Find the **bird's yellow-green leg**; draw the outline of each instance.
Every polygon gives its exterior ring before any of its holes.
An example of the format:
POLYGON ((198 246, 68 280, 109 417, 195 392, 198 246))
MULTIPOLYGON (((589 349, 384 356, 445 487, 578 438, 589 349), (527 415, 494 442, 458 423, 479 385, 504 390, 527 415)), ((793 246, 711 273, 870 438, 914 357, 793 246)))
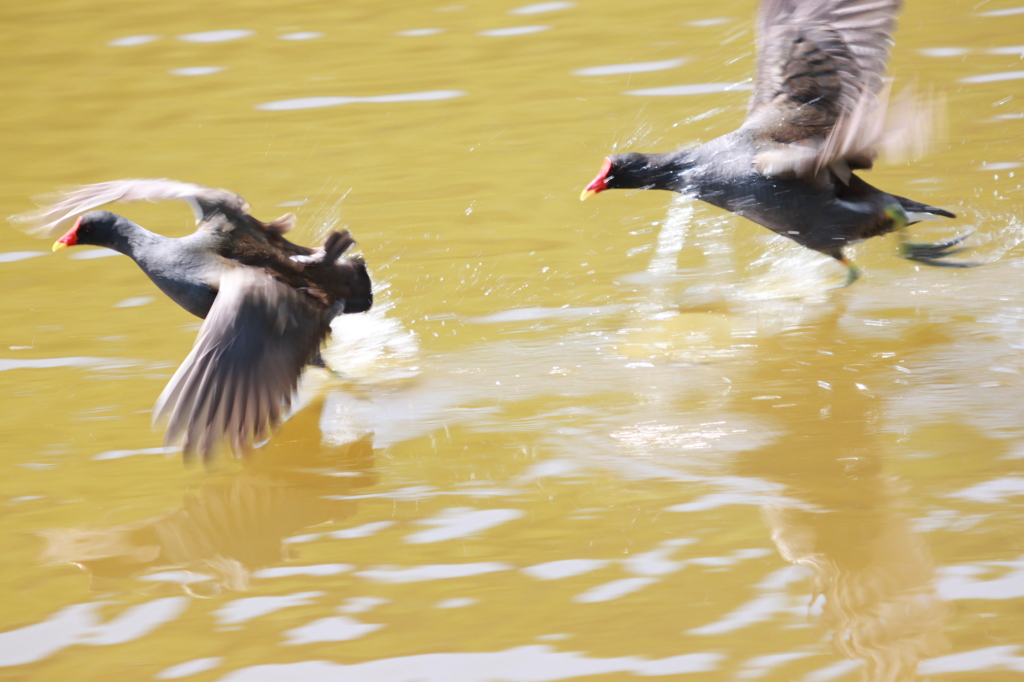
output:
POLYGON ((842 284, 841 284, 834 288, 844 288, 849 286, 860 278, 860 270, 848 259, 844 256, 838 259, 840 263, 846 267, 846 276, 842 284))

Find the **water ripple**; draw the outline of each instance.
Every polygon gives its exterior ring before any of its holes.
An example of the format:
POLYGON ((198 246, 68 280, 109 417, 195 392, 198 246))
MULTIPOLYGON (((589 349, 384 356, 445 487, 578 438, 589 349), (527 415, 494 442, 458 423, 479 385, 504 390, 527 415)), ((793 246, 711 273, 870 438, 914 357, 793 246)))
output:
POLYGON ((570 678, 618 673, 631 673, 643 676, 660 676, 715 671, 724 656, 716 653, 691 653, 660 659, 647 659, 633 656, 614 658, 592 658, 578 652, 561 652, 548 645, 530 645, 497 652, 443 653, 420 654, 349 664, 320 661, 259 665, 237 670, 221 678, 220 682, 277 682, 281 680, 305 680, 309 682, 326 682, 330 680, 373 680, 377 682, 442 682, 483 682, 496 679, 495 672, 500 671, 501 679, 537 682, 551 682, 570 678))
POLYGON ((478 35, 488 37, 505 37, 531 34, 545 31, 551 28, 550 26, 540 25, 531 26, 509 27, 485 30, 478 32, 478 35))
POLYGON ((226 67, 216 66, 199 66, 195 67, 187 67, 168 70, 170 74, 174 75, 190 77, 198 76, 211 75, 223 71, 226 67))
POLYGON ((295 606, 312 604, 316 598, 323 596, 327 593, 320 591, 308 591, 288 595, 255 597, 239 599, 229 602, 213 613, 222 625, 236 625, 295 606))
POLYGON ((993 10, 980 13, 980 16, 991 17, 998 17, 1015 15, 1020 14, 1024 14, 1024 7, 1018 7, 1014 8, 1010 8, 998 10, 993 10))
POLYGON ((675 68, 684 64, 689 60, 685 58, 646 62, 617 64, 589 67, 573 71, 573 75, 582 76, 601 76, 651 72, 675 68))
POLYGON ((187 607, 190 600, 184 597, 168 597, 139 604, 128 608, 107 623, 99 623, 99 611, 106 602, 102 601, 68 606, 41 622, 21 628, 0 633, 0 666, 15 666, 42 660, 67 647, 77 644, 103 646, 127 643, 143 637, 162 625, 178 617, 187 607))
POLYGON ((525 512, 518 509, 500 509, 478 510, 460 507, 442 510, 438 517, 417 520, 420 525, 433 526, 432 529, 418 532, 404 537, 405 542, 415 544, 425 544, 470 536, 524 516, 525 512))
POLYGON ((1001 81, 1010 80, 1024 79, 1024 71, 1011 71, 1007 72, 999 72, 968 77, 960 79, 959 82, 972 84, 981 83, 997 82, 1001 81))
POLYGON ((114 47, 126 47, 147 44, 157 40, 162 36, 156 35, 136 35, 132 36, 127 36, 109 41, 106 45, 114 47))
POLYGON ((296 566, 286 566, 262 569, 253 573, 253 577, 258 578, 267 578, 288 577, 300 575, 317 576, 322 576, 335 575, 353 570, 354 566, 347 564, 322 564, 318 565, 296 566))
POLYGON ((934 675, 944 673, 994 671, 1003 670, 1024 673, 1024 657, 1015 655, 1021 647, 1016 645, 990 647, 952 654, 923 661, 919 667, 918 673, 922 675, 934 675))
POLYGON ((40 256, 47 255, 46 252, 40 251, 16 251, 10 252, 0 253, 0 263, 16 262, 29 259, 40 256))
POLYGON ((98 369, 117 369, 132 366, 136 361, 96 357, 81 356, 77 357, 49 358, 24 359, 0 358, 0 371, 19 369, 46 369, 70 367, 80 367, 98 369))
POLYGON ((396 32, 396 35, 410 37, 414 37, 434 35, 442 33, 445 29, 439 28, 421 28, 417 29, 410 29, 396 32))
POLYGON ((151 296, 140 296, 136 297, 130 297, 112 305, 113 308, 121 308, 138 307, 146 305, 153 302, 155 298, 151 296))
POLYGON ((580 603, 594 603, 614 600, 640 590, 659 580, 652 577, 638 577, 636 578, 626 578, 598 585, 574 597, 573 601, 580 603))
POLYGON ((1018 56, 1024 59, 1024 45, 1019 45, 1015 46, 1010 46, 991 48, 987 51, 988 54, 999 55, 1009 55, 1018 56))
POLYGON ((480 562, 476 563, 433 565, 425 565, 406 568, 382 567, 361 571, 353 575, 376 582, 387 583, 404 583, 467 577, 514 569, 511 565, 498 562, 480 562))
POLYGON ((575 6, 576 2, 560 1, 551 1, 532 4, 509 10, 509 14, 520 15, 528 15, 544 13, 568 9, 575 6))
POLYGON ((964 48, 950 47, 936 47, 934 48, 925 48, 918 50, 919 53, 925 56, 940 58, 960 56, 968 54, 968 50, 964 48))
POLYGON ((697 27, 708 27, 720 25, 733 21, 733 19, 726 17, 715 17, 717 18, 712 18, 687 22, 686 25, 697 27))
POLYGON ((228 29, 211 31, 191 33, 178 36, 178 39, 186 42, 201 43, 210 43, 225 42, 245 38, 254 35, 255 31, 244 29, 228 29))
POLYGON ((155 679, 176 679, 193 675, 219 667, 223 661, 223 657, 210 657, 191 660, 166 668, 154 676, 155 679))
POLYGON ((754 89, 750 82, 731 83, 721 82, 717 83, 687 84, 627 91, 623 94, 634 96, 685 96, 737 91, 748 91, 754 89))
POLYGON ((115 450, 103 452, 95 455, 90 459, 97 461, 119 459, 132 456, 141 455, 163 454, 166 455, 174 454, 180 451, 180 447, 170 446, 168 447, 159 447, 129 450, 115 450))
POLYGON ((466 95, 467 91, 457 90, 436 90, 419 92, 369 96, 329 96, 300 98, 276 101, 255 105, 256 110, 273 111, 286 111, 317 108, 363 103, 379 103, 383 104, 394 103, 437 101, 451 99, 466 95))
POLYGON ((374 631, 383 628, 384 624, 366 624, 347 616, 336 616, 320 619, 283 633, 289 639, 284 644, 291 645, 297 645, 320 642, 346 641, 360 638, 374 631))
POLYGON ((279 35, 277 39, 289 41, 301 41, 317 39, 325 36, 324 32, 310 31, 305 31, 303 32, 293 32, 279 35))
POLYGON ((578 576, 603 568, 608 565, 609 561, 594 559, 566 559, 543 563, 521 569, 521 572, 538 580, 556 580, 578 576))

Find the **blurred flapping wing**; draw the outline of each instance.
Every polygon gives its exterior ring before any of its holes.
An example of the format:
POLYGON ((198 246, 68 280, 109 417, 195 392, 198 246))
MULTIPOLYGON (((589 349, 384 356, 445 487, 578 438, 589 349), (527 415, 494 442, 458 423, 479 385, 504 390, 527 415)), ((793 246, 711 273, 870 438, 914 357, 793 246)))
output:
POLYGON ((40 202, 41 208, 37 211, 11 217, 11 221, 31 234, 42 237, 52 237, 64 232, 78 215, 109 203, 147 201, 153 202, 171 199, 183 200, 190 204, 198 223, 215 211, 228 210, 247 214, 248 206, 242 198, 228 191, 166 179, 125 179, 83 186, 67 190, 54 197, 45 197, 40 202))
POLYGON ((193 349, 172 378, 158 400, 154 412, 154 420, 169 416, 165 440, 169 444, 180 442, 186 458, 196 454, 207 461, 215 449, 225 442, 234 453, 243 454, 256 442, 266 439, 279 424, 289 407, 303 367, 314 359, 319 346, 329 329, 324 318, 324 308, 306 295, 281 283, 259 270, 248 268, 237 268, 222 276, 218 295, 201 328, 193 349))
MULTIPOLYGON (((885 110, 889 94, 883 81, 896 20, 901 4, 900 0, 763 0, 759 20, 759 50, 755 89, 744 127, 775 146, 758 157, 758 170, 766 175, 794 174, 811 178, 828 166, 845 181, 851 168, 870 168, 880 145, 893 136, 886 134, 885 110)), ((901 112, 901 116, 919 118, 924 129, 931 116, 930 107, 922 103, 901 112)))

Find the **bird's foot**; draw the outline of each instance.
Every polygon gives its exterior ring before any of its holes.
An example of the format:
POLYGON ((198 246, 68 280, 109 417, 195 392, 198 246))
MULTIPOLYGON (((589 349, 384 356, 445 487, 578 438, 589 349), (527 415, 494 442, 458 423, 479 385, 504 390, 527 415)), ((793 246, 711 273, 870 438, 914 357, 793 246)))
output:
POLYGON ((901 240, 899 247, 899 255, 906 259, 938 267, 956 267, 960 268, 975 267, 981 263, 939 260, 948 256, 965 251, 967 247, 958 247, 973 231, 950 239, 933 243, 918 243, 901 240))
POLYGON ((908 219, 901 205, 895 204, 885 208, 886 215, 894 221, 899 239, 898 253, 902 258, 937 267, 953 267, 960 268, 975 267, 981 263, 950 261, 940 260, 948 256, 964 251, 968 249, 959 245, 974 232, 972 231, 947 240, 931 243, 910 242, 907 238, 906 229, 908 225, 908 219))
POLYGON ((834 289, 841 289, 849 286, 859 279, 861 275, 860 270, 850 261, 844 257, 840 261, 846 268, 846 275, 843 282, 831 288, 834 289))

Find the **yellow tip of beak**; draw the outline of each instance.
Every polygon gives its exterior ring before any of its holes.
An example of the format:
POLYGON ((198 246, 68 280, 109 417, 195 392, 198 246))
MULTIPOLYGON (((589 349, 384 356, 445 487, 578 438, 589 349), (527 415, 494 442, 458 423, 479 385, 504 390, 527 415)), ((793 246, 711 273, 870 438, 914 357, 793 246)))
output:
POLYGON ((581 193, 580 197, 580 201, 584 201, 589 197, 597 193, 596 191, 592 190, 585 190, 581 193))
POLYGON ((67 248, 67 244, 61 241, 58 241, 54 243, 52 247, 52 251, 55 252, 61 249, 66 248, 67 248))

